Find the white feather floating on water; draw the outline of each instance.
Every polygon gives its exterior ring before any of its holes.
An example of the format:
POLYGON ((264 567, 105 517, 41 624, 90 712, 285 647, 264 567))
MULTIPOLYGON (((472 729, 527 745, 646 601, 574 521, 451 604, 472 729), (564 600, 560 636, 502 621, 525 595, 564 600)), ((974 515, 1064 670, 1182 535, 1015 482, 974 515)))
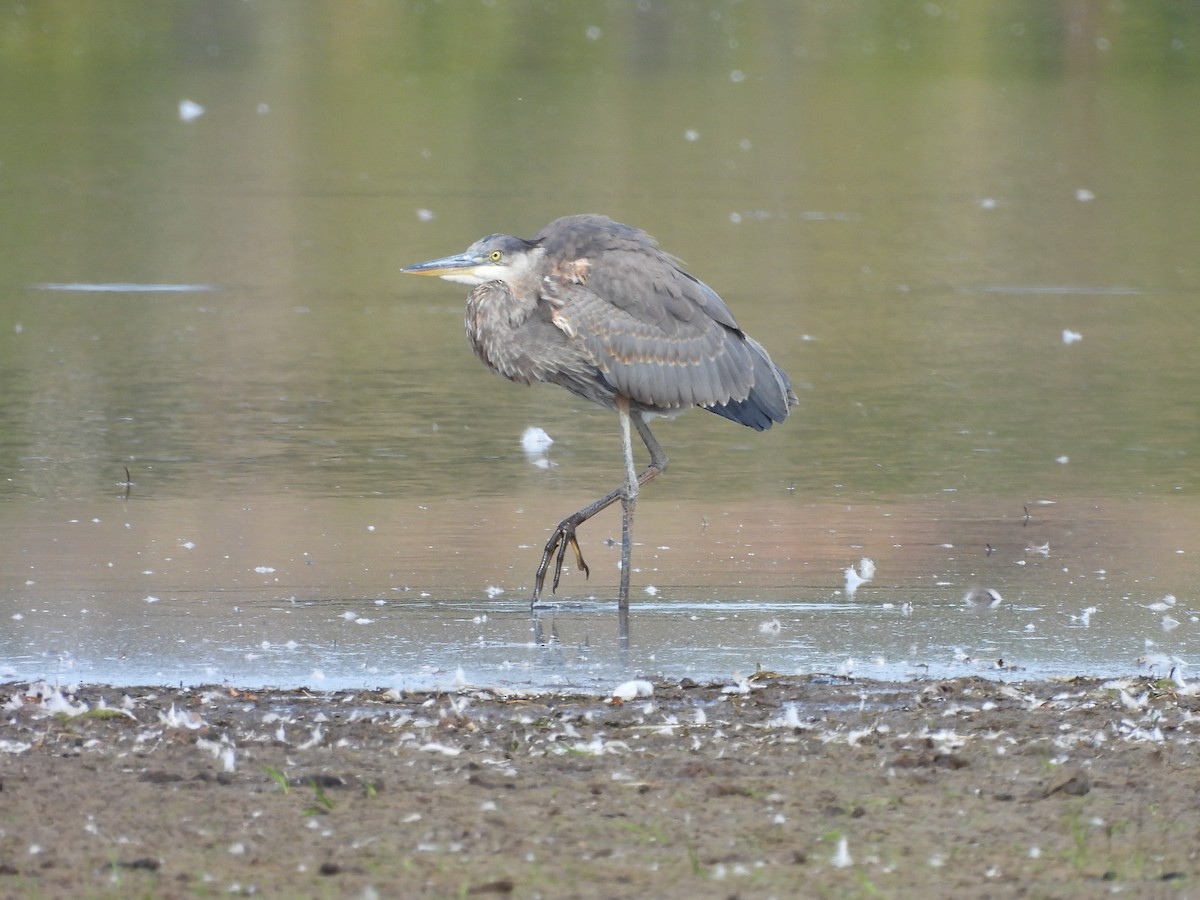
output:
POLYGON ((1090 619, 1093 614, 1100 610, 1096 607, 1092 606, 1082 610, 1078 615, 1070 614, 1069 617, 1072 622, 1076 622, 1084 627, 1090 627, 1090 619))
POLYGON ((1143 607, 1156 612, 1166 612, 1175 606, 1177 601, 1174 595, 1168 594, 1158 601, 1143 607))
POLYGON ((530 426, 525 429, 521 437, 522 448, 526 454, 544 454, 554 442, 545 430, 539 427, 530 426))
POLYGON ((857 572, 853 566, 847 567, 845 571, 845 589, 848 596, 852 597, 860 585, 871 581, 875 573, 875 563, 869 558, 864 557, 860 560, 857 572))
POLYGON ((190 100, 186 99, 181 101, 178 106, 178 111, 180 120, 186 122, 194 121, 200 117, 205 113, 205 109, 202 105, 190 100))

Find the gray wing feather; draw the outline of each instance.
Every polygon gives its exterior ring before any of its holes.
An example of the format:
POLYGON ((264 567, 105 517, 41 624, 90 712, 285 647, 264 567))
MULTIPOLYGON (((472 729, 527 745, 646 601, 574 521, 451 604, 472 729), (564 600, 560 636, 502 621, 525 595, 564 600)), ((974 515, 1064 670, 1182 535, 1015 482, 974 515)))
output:
MULTIPOLYGON (((647 321, 597 294, 590 279, 587 286, 553 278, 547 280, 546 294, 558 308, 555 315, 584 347, 612 389, 648 409, 674 410, 691 406, 718 407, 750 399, 757 381, 778 387, 773 365, 766 357, 766 368, 757 361, 761 348, 737 330, 723 325, 703 315, 694 315, 691 322, 674 321, 670 329, 647 321)), ((781 400, 786 411, 786 397, 781 400)))
POLYGON ((785 374, 774 364, 762 346, 744 334, 721 297, 705 283, 687 273, 644 232, 598 215, 579 215, 556 220, 532 240, 546 249, 546 259, 563 261, 562 273, 546 278, 543 293, 556 307, 556 315, 574 334, 612 388, 648 409, 673 410, 697 405, 760 430, 784 419, 797 399, 785 374))

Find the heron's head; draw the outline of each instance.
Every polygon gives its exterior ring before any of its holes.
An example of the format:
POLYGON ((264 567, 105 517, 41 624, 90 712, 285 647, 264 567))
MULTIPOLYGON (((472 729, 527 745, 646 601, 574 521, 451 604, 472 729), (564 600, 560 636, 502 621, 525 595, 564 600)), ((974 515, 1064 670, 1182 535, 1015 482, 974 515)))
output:
POLYGON ((401 272, 418 275, 437 276, 446 280, 475 286, 494 281, 512 284, 530 273, 537 265, 544 253, 539 245, 516 237, 500 234, 492 234, 477 241, 462 253, 401 268, 401 272))

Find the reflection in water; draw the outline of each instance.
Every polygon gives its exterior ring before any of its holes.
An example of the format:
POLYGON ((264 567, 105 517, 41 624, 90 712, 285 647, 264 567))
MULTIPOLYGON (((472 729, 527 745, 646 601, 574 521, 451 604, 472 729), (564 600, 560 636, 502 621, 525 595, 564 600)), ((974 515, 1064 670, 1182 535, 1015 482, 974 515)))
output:
MULTIPOLYGON (((631 671, 630 615, 628 604, 618 604, 616 608, 616 651, 614 677, 622 673, 631 671)), ((555 650, 561 647, 562 640, 558 633, 557 618, 553 613, 547 614, 543 609, 535 607, 531 610, 532 628, 535 643, 540 647, 555 650), (546 630, 544 621, 549 618, 549 634, 546 630)), ((556 667, 565 668, 565 660, 559 658, 556 667)))
POLYGON ((1141 670, 1164 672, 1195 654, 1200 606, 1184 592, 1197 579, 1196 562, 1185 551, 1197 538, 1195 503, 1065 501, 1016 510, 937 497, 915 502, 811 504, 789 494, 769 502, 648 500, 645 525, 656 541, 639 547, 638 593, 626 619, 614 603, 618 555, 604 540, 617 518, 598 519, 583 540, 596 565, 590 581, 568 572, 559 598, 530 615, 529 555, 539 544, 551 507, 500 498, 408 505, 381 499, 246 498, 239 502, 188 499, 141 502, 135 499, 92 505, 44 503, 26 515, 26 528, 7 535, 10 558, 19 561, 21 580, 4 588, 10 623, 0 633, 0 659, 7 676, 138 682, 228 682, 245 685, 450 687, 457 683, 598 690, 635 676, 727 680, 759 670, 892 677, 958 674, 1032 676, 1141 670), (846 596, 843 570, 867 553, 875 564, 873 578, 846 596), (997 608, 974 608, 962 599, 976 587, 996 589, 1005 599, 997 608), (1181 598, 1165 613, 1157 609, 1168 592, 1181 598))
MULTIPOLYGON (((619 661, 620 671, 628 671, 630 667, 630 620, 628 604, 618 604, 616 619, 616 643, 619 653, 619 661)), ((543 627, 543 611, 535 607, 532 612, 534 639, 539 646, 553 646, 560 643, 555 621, 551 617, 551 633, 547 636, 543 627)))
POLYGON ((340 9, 333 29, 318 5, 268 3, 15 5, 0 11, 0 162, 0 622, 0 672, 7 676, 329 685, 474 683, 599 687, 628 674, 729 678, 762 668, 894 676, 971 672, 1105 672, 1197 662, 1200 494, 1195 406, 1200 170, 1198 11, 1169 5, 931 4, 898 16, 884 3, 561 6, 377 3, 340 9), (571 399, 490 379, 464 345, 460 300, 403 282, 396 268, 492 230, 524 232, 567 211, 587 209, 643 225, 704 276, 795 380, 801 403, 789 428, 743 436, 687 416, 661 425, 673 466, 641 495, 636 586, 626 641, 615 609, 614 519, 598 517, 582 536, 594 573, 566 572, 556 608, 529 619, 529 567, 557 514, 614 487, 615 423, 571 399), (844 571, 866 557, 877 571, 847 599, 844 571), (530 464, 519 437, 532 426, 555 441, 530 464), (1000 607, 974 610, 962 601, 975 588, 999 591, 1000 607), (180 121, 183 99, 204 106, 204 116, 180 121))

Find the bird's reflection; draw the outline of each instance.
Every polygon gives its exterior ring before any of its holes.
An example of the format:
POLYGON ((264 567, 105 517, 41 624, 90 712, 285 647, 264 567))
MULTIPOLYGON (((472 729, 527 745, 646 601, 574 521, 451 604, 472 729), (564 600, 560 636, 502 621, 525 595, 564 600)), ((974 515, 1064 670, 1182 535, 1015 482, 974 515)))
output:
MULTIPOLYGON (((531 622, 535 645, 548 650, 561 651, 562 643, 559 635, 557 614, 562 613, 562 608, 555 605, 545 605, 531 607, 531 622)), ((629 664, 631 643, 629 610, 626 605, 618 604, 617 644, 621 668, 628 668, 629 664)))

